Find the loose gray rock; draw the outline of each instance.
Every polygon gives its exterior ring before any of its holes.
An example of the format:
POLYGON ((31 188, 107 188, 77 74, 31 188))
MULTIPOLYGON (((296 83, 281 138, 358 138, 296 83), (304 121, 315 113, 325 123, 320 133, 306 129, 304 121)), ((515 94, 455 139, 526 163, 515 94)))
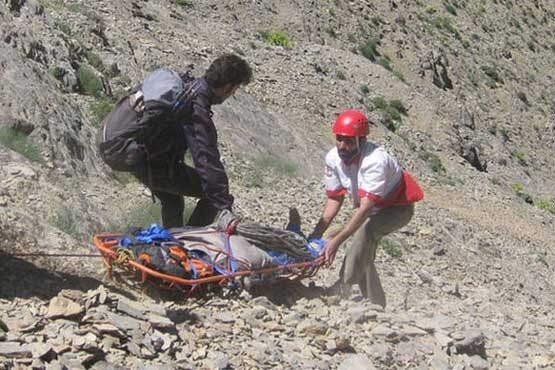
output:
POLYGON ((67 298, 60 296, 58 296, 51 299, 49 305, 46 317, 51 319, 62 318, 73 318, 83 313, 84 309, 81 305, 67 298))
POLYGON ((354 355, 348 355, 345 360, 343 360, 337 370, 374 370, 376 369, 370 360, 366 355, 360 354, 354 355))
POLYGON ((30 347, 17 342, 0 342, 0 356, 8 358, 31 358, 33 355, 32 351, 30 347))
POLYGON ((461 334, 464 338, 454 343, 455 353, 462 354, 466 354, 470 356, 477 355, 485 359, 486 358, 486 352, 485 347, 486 339, 482 331, 478 329, 471 329, 473 330, 468 330, 461 334))

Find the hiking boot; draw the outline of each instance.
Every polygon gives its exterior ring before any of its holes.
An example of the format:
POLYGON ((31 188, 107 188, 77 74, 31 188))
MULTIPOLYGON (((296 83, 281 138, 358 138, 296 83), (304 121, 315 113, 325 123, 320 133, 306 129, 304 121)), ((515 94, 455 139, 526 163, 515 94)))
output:
POLYGON ((347 298, 350 296, 351 290, 351 286, 347 284, 342 282, 339 278, 332 286, 328 287, 325 291, 325 295, 332 296, 338 296, 343 298, 347 298))

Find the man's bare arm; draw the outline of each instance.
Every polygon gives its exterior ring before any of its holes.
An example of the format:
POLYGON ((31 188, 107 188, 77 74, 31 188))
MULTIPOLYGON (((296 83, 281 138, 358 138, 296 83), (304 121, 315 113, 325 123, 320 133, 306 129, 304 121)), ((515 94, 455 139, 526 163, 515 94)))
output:
POLYGON ((327 198, 324 207, 323 213, 320 219, 314 229, 308 238, 321 238, 323 234, 327 229, 339 211, 342 205, 344 200, 344 196, 336 198, 327 198))

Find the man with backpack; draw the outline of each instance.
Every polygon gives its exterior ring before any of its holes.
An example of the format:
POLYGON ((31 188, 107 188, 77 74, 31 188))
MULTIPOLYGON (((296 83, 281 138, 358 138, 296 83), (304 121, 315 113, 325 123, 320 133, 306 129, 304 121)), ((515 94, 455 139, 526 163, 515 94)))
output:
POLYGON ((220 210, 231 210, 234 199, 229 192, 228 178, 221 160, 217 144, 217 133, 212 117, 211 105, 222 103, 242 85, 248 84, 252 78, 252 70, 246 61, 233 54, 225 54, 213 61, 202 77, 194 79, 189 73, 179 74, 169 69, 158 69, 146 77, 142 84, 120 101, 104 120, 99 147, 102 159, 113 169, 130 172, 149 188, 154 196, 161 202, 162 224, 166 228, 183 226, 184 196, 200 198, 187 224, 193 226, 203 226, 212 223, 220 210), (194 168, 184 164, 184 155, 188 149, 191 154, 194 164, 194 168))
POLYGON ((422 190, 406 171, 401 168, 397 160, 381 147, 366 140, 369 133, 367 117, 361 112, 356 110, 346 110, 337 117, 332 129, 336 137, 336 147, 329 151, 327 155, 324 181, 327 197, 322 215, 309 238, 320 238, 340 210, 346 194, 350 195, 356 209, 346 225, 326 242, 323 253, 327 265, 332 265, 339 247, 350 236, 354 236, 350 249, 346 252, 338 282, 332 287, 332 291, 338 289, 340 293, 353 284, 358 284, 363 296, 370 299, 373 303, 386 307, 385 295, 374 263, 378 244, 382 237, 408 224, 414 213, 413 203, 423 198, 422 190))

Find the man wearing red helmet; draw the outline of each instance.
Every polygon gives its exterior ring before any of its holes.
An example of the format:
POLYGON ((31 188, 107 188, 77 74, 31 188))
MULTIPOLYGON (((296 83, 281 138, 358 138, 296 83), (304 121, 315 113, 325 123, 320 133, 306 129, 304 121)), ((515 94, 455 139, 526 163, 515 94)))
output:
POLYGON ((355 211, 348 223, 334 236, 327 241, 323 253, 327 264, 331 266, 339 247, 347 238, 354 235, 351 247, 347 252, 340 273, 337 286, 358 284, 363 296, 368 298, 374 303, 385 307, 386 303, 385 295, 374 263, 379 240, 384 236, 408 224, 414 213, 413 203, 423 198, 422 190, 406 171, 401 168, 397 160, 381 147, 366 140, 369 132, 367 118, 362 112, 355 110, 346 110, 337 117, 332 129, 336 137, 336 146, 326 154, 325 185, 327 197, 322 215, 310 237, 320 238, 341 208, 346 194, 350 194, 355 207, 355 211))

